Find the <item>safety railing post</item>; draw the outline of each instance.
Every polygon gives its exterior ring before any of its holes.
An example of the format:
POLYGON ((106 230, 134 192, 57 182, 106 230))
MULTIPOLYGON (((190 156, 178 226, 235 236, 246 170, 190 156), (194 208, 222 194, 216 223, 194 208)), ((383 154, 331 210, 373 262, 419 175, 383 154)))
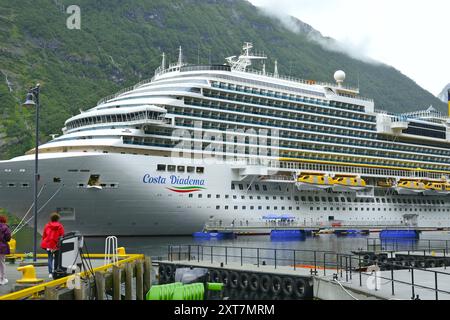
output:
POLYGON ((275 270, 277 267, 277 249, 274 249, 274 258, 275 270))
POLYGON ((259 269, 259 248, 257 248, 257 266, 259 269))
POLYGON ((394 277, 394 264, 391 264, 391 282, 392 296, 396 295, 395 294, 395 290, 394 277))
POLYGON ((438 274, 437 272, 433 272, 435 273, 435 290, 436 300, 439 300, 438 291, 438 274))
POLYGON ((352 268, 352 264, 353 256, 351 256, 349 257, 350 263, 350 269, 349 267, 350 271, 350 279, 352 282, 352 272, 353 272, 352 268))
POLYGON ((317 273, 317 253, 318 252, 314 251, 314 270, 316 276, 317 273))
POLYGON ((412 293, 412 299, 416 298, 415 297, 415 293, 414 280, 414 268, 409 269, 411 270, 411 277, 412 293))
POLYGON ((228 259, 228 247, 225 247, 225 265, 227 265, 228 259))
POLYGON ((243 266, 243 249, 241 246, 240 252, 240 256, 241 266, 243 266))
POLYGON ((346 276, 346 281, 347 283, 349 279, 348 276, 348 256, 345 256, 345 268, 346 272, 345 270, 346 276))
POLYGON ((211 264, 213 264, 213 248, 211 245, 211 264))
POLYGON ((324 264, 323 268, 324 272, 324 276, 326 276, 326 253, 324 253, 324 260, 323 258, 324 264))
POLYGON ((361 255, 359 255, 358 258, 359 261, 357 262, 359 263, 358 267, 359 269, 358 268, 359 275, 360 287, 362 287, 362 277, 361 262, 361 255))
POLYGON ((296 250, 293 250, 293 259, 294 271, 296 271, 296 250))
POLYGON ((191 259, 191 245, 189 245, 188 248, 188 260, 190 263, 191 259))
POLYGON ((199 263, 200 261, 200 246, 197 246, 197 255, 198 259, 197 259, 199 263))
POLYGON ((178 253, 178 261, 181 261, 181 246, 182 245, 178 246, 178 250, 179 248, 178 253))
POLYGON ((172 254, 171 256, 171 249, 172 249, 171 245, 168 245, 168 261, 172 261, 171 258, 172 254))

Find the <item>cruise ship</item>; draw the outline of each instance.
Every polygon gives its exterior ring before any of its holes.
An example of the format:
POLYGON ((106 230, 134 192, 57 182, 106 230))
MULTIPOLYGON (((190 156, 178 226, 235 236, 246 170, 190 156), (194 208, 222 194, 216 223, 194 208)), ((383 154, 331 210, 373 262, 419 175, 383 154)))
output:
MULTIPOLYGON (((273 73, 266 72, 266 55, 254 52, 252 43, 245 43, 240 55, 227 58, 223 65, 190 65, 185 62, 180 48, 178 61, 166 66, 165 55, 153 78, 100 100, 96 106, 67 120, 62 135, 39 147, 38 226, 41 231, 51 212, 58 212, 67 230, 76 230, 87 236, 104 236, 188 235, 201 230, 205 224, 213 221, 222 225, 255 225, 263 223, 270 217, 289 217, 291 223, 298 225, 325 225, 335 222, 358 226, 405 226, 421 228, 446 228, 450 226, 450 120, 434 109, 404 114, 393 114, 375 109, 374 100, 360 96, 359 89, 345 85, 345 72, 337 71, 331 84, 282 76, 278 73, 277 62, 273 73)), ((34 149, 23 156, 0 162, 0 206, 28 222, 32 220, 34 173, 34 149)))

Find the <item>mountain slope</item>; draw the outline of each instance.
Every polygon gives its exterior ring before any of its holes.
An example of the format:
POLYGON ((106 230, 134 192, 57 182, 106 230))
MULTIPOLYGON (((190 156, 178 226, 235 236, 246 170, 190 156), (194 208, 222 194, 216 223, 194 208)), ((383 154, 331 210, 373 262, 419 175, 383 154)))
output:
MULTIPOLYGON (((162 51, 169 55, 170 60, 175 61, 177 48, 181 45, 188 60, 193 63, 224 63, 224 58, 238 53, 244 41, 252 41, 257 49, 278 60, 281 74, 322 81, 331 81, 335 70, 344 69, 348 76, 347 84, 357 85, 359 80, 362 94, 375 99, 377 107, 395 112, 400 112, 426 108, 432 103, 437 109, 445 110, 445 105, 392 67, 384 65, 369 64, 353 59, 342 53, 328 51, 316 42, 310 40, 308 34, 289 31, 276 19, 269 18, 244 0, 95 0, 80 0, 76 2, 81 9, 81 30, 70 30, 66 28, 66 20, 69 16, 63 8, 74 3, 67 0, 3 0, 0 5, 0 158, 7 158, 20 154, 32 147, 34 119, 31 111, 18 106, 26 95, 26 88, 38 81, 42 86, 42 114, 41 141, 50 140, 49 134, 59 133, 64 121, 70 116, 94 106, 100 98, 144 79, 152 77, 154 69, 160 64, 162 51)), ((273 69, 273 60, 269 60, 267 70, 273 69)))
POLYGON ((439 99, 443 102, 447 104, 448 102, 448 91, 450 88, 450 83, 446 85, 442 91, 438 96, 439 99))

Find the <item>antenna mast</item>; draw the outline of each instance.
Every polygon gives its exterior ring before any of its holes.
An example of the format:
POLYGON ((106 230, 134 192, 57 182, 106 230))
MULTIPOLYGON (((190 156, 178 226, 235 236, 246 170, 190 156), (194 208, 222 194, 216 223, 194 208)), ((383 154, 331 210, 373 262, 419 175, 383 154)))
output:
POLYGON ((265 55, 261 54, 252 54, 251 51, 252 47, 253 49, 253 44, 249 42, 245 42, 243 48, 243 52, 238 58, 235 56, 230 57, 226 58, 227 61, 231 67, 232 70, 237 71, 245 72, 247 67, 251 66, 252 64, 252 60, 264 60, 268 58, 265 55))

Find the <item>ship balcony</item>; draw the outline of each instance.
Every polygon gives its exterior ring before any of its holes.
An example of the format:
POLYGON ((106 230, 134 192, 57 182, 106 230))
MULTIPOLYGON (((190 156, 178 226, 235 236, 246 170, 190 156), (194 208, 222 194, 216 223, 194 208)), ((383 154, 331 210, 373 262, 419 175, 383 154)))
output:
POLYGON ((406 121, 396 121, 398 122, 393 122, 391 125, 391 129, 396 131, 400 130, 404 130, 408 129, 409 123, 406 121))

